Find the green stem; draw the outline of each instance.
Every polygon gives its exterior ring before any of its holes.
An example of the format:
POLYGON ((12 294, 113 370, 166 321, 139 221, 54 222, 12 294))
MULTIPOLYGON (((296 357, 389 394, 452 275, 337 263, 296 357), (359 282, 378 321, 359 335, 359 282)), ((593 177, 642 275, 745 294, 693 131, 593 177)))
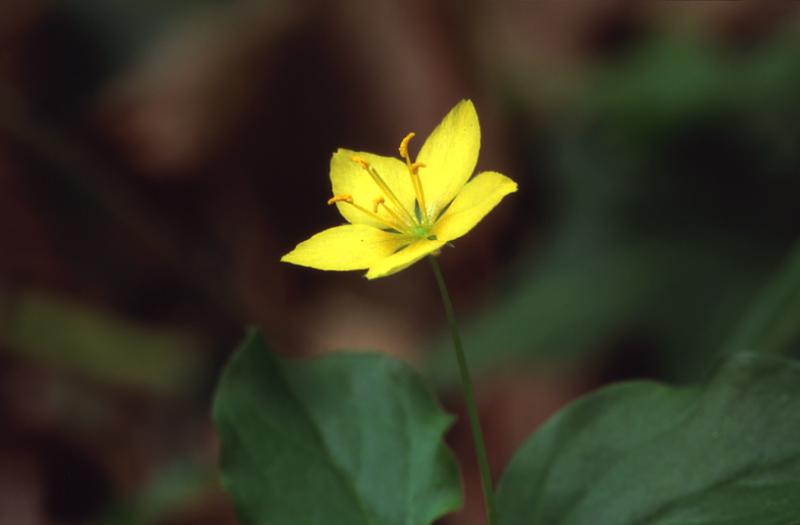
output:
POLYGON ((486 449, 476 406, 472 383, 453 307, 441 269, 435 256, 429 256, 430 260, 445 310, 449 325, 459 368, 464 396, 479 469, 488 525, 495 525, 497 522, 493 488, 486 449))

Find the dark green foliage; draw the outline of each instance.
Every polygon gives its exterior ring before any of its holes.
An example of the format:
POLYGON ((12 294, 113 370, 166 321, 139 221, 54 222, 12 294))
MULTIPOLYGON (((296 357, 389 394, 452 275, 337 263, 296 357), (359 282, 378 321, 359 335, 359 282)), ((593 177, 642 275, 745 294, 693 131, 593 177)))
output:
POLYGON ((416 374, 400 362, 378 354, 337 354, 313 361, 289 362, 270 354, 260 334, 251 334, 226 368, 215 399, 214 415, 222 440, 221 463, 223 485, 233 495, 243 524, 274 525, 401 525, 427 525, 440 516, 461 506, 460 482, 456 464, 440 438, 451 423, 416 374))
POLYGON ((799 348, 800 336, 800 267, 800 244, 790 256, 776 276, 768 283, 728 343, 728 351, 759 349, 765 352, 791 351, 796 355, 799 348))
MULTIPOLYGON (((532 148, 531 173, 542 174, 541 165, 549 166, 547 185, 554 190, 544 199, 553 208, 550 225, 537 250, 518 260, 506 290, 485 313, 464 321, 464 336, 471 363, 485 368, 514 359, 577 355, 612 347, 623 337, 636 339, 661 377, 684 381, 700 379, 708 372, 764 284, 779 267, 797 239, 800 149, 800 66, 800 41, 792 35, 746 49, 726 49, 683 35, 652 39, 614 67, 601 69, 586 80, 584 89, 551 116, 553 125, 535 135, 547 146, 532 148)), ((435 374, 448 382, 455 378, 445 337, 435 341, 435 374)))
POLYGON ((674 388, 651 382, 633 382, 611 386, 586 397, 563 410, 536 433, 517 453, 503 476, 497 493, 502 525, 589 525, 677 524, 710 525, 796 524, 800 522, 800 365, 784 359, 753 354, 739 354, 730 359, 707 386, 700 388, 674 388))

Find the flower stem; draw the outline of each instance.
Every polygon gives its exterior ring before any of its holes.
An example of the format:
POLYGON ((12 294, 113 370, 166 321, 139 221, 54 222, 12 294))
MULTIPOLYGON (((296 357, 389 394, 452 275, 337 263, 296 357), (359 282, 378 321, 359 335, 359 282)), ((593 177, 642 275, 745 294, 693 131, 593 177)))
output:
POLYGON ((486 449, 476 406, 472 383, 453 307, 441 269, 435 256, 429 256, 430 260, 448 320, 461 379, 463 392, 465 398, 469 422, 474 443, 479 469, 488 525, 495 525, 497 521, 491 477, 486 449))

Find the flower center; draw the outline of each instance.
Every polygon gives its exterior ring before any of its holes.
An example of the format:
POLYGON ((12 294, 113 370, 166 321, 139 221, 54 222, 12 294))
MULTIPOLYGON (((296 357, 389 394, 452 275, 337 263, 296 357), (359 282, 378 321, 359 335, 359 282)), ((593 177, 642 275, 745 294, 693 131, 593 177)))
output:
POLYGON ((414 236, 419 237, 425 237, 427 234, 427 229, 424 227, 419 225, 414 227, 413 232, 414 236))
POLYGON ((426 166, 422 163, 411 161, 408 151, 408 144, 415 135, 412 131, 402 140, 398 149, 401 156, 406 164, 413 189, 415 193, 416 203, 415 209, 410 211, 404 206, 375 168, 362 158, 357 156, 352 157, 352 161, 356 163, 367 172, 382 193, 373 202, 372 211, 356 203, 350 195, 336 195, 327 201, 329 205, 338 202, 345 202, 384 225, 389 229, 417 239, 429 238, 431 221, 428 216, 424 193, 419 174, 419 169, 426 166))

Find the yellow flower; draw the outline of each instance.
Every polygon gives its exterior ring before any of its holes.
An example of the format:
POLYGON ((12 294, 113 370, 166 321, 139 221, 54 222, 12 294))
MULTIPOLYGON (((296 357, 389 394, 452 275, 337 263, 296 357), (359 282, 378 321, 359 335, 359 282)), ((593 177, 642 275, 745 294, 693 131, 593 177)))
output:
POLYGON ((443 245, 466 234, 507 195, 517 190, 517 184, 506 176, 492 171, 482 172, 469 180, 475 167, 480 146, 480 130, 476 111, 471 101, 463 100, 454 107, 426 140, 414 163, 409 156, 408 145, 414 133, 405 137, 398 148, 402 159, 340 149, 332 156, 330 171, 333 195, 327 204, 335 204, 343 217, 350 223, 325 230, 313 236, 282 257, 281 261, 322 270, 346 271, 368 269, 366 277, 370 279, 387 276, 404 269, 424 257, 439 250, 443 245))

